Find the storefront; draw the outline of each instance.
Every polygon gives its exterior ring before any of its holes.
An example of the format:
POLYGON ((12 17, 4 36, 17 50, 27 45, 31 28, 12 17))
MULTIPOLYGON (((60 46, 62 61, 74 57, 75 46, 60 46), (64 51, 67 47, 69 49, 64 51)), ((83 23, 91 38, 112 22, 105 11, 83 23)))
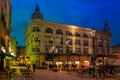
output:
POLYGON ((2 71, 6 69, 7 68, 9 68, 9 61, 13 58, 15 57, 9 54, 6 54, 2 52, 0 52, 0 71, 2 71))
POLYGON ((4 57, 0 52, 0 70, 1 72, 4 68, 4 57))

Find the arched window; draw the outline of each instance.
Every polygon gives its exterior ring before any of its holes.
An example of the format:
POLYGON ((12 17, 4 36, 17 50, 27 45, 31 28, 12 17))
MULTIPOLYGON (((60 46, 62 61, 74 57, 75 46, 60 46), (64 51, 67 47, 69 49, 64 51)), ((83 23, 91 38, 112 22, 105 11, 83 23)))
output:
POLYGON ((52 35, 53 31, 51 28, 46 28, 45 31, 45 33, 51 33, 52 35))
POLYGON ((80 37, 80 35, 78 32, 76 33, 75 34, 76 37, 80 37))
POLYGON ((81 41, 79 40, 75 40, 75 44, 76 46, 80 46, 81 45, 81 41))
POLYGON ((56 34, 61 35, 63 35, 63 31, 59 29, 57 31, 56 29, 56 34))
POLYGON ((72 36, 72 33, 70 31, 66 31, 66 35, 71 36, 72 36))
POLYGON ((88 35, 87 34, 83 34, 84 39, 85 38, 88 38, 88 35))
POLYGON ((39 28, 35 26, 35 27, 32 28, 32 32, 40 32, 40 29, 39 28))

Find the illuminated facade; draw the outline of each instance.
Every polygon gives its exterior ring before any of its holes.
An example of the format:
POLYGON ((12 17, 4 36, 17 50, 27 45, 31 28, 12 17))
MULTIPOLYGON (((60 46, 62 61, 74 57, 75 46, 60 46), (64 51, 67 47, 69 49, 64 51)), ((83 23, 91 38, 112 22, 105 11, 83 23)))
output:
POLYGON ((17 42, 15 36, 13 39, 11 36, 9 46, 9 51, 11 55, 16 56, 17 56, 17 42))
POLYGON ((113 55, 117 56, 113 59, 113 62, 111 59, 111 63, 114 65, 115 65, 119 66, 120 64, 120 44, 118 44, 112 47, 112 55, 113 55))
POLYGON ((0 68, 2 71, 6 66, 5 61, 6 63, 4 54, 7 54, 9 49, 9 41, 11 29, 10 25, 11 19, 11 7, 10 0, 0 0, 0 68), (1 50, 2 46, 4 48, 6 52, 4 52, 1 50))
POLYGON ((120 44, 113 46, 112 49, 112 54, 117 56, 118 60, 120 60, 120 44))
MULTIPOLYGON (((57 64, 68 64, 66 63, 73 64, 78 64, 82 65, 85 63, 83 63, 84 61, 89 64, 90 60, 91 62, 91 58, 92 57, 88 56, 93 54, 93 39, 91 35, 91 32, 95 29, 88 28, 84 28, 80 26, 77 26, 64 24, 53 22, 51 22, 43 20, 43 17, 39 10, 39 6, 37 4, 35 11, 32 15, 32 19, 27 27, 25 31, 25 42, 26 52, 26 56, 29 56, 30 58, 31 63, 35 63, 42 64, 42 62, 45 62, 57 64)), ((108 26, 107 22, 105 22, 105 25, 103 30, 96 30, 94 39, 96 40, 94 42, 95 48, 94 54, 108 54, 110 53, 111 39, 111 35, 110 30, 108 26)))
POLYGON ((112 54, 120 54, 120 44, 117 45, 112 47, 112 54))

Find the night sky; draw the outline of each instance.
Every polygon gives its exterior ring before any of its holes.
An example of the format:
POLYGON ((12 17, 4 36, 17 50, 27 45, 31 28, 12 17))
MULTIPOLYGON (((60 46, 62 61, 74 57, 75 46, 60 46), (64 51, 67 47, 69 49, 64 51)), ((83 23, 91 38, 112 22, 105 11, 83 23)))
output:
POLYGON ((119 44, 120 44, 120 37, 117 35, 120 35, 120 0, 11 0, 12 10, 12 24, 11 22, 12 30, 11 37, 13 37, 15 36, 17 40, 19 46, 23 46, 24 44, 24 33, 25 29, 29 23, 31 19, 31 14, 34 12, 36 4, 38 4, 40 8, 40 10, 43 15, 44 20, 50 21, 53 22, 57 22, 61 23, 74 25, 79 26, 87 27, 90 28, 94 28, 100 30, 102 30, 103 29, 105 20, 107 20, 108 24, 111 29, 112 35, 112 46, 119 44))

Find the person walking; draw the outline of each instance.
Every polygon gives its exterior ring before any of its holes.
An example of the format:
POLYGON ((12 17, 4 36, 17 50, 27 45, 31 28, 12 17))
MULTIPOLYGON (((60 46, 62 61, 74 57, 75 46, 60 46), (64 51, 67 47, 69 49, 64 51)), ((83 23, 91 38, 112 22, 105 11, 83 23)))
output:
POLYGON ((29 72, 31 67, 29 62, 26 66, 28 70, 29 72))
POLYGON ((33 64, 33 69, 34 73, 36 69, 36 65, 34 64, 33 64))

